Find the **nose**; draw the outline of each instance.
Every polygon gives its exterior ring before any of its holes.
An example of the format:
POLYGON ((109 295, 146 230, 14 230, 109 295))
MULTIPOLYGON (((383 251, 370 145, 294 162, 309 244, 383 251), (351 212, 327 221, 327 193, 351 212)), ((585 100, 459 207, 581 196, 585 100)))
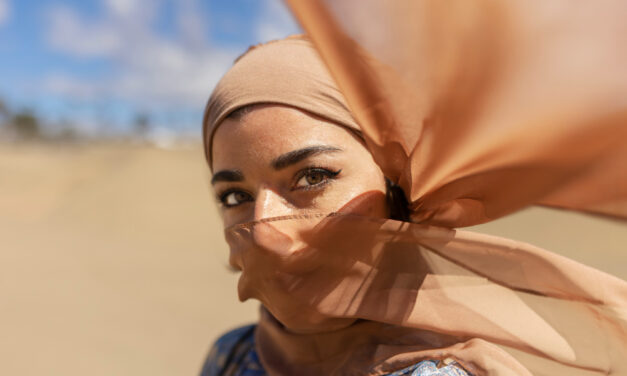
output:
POLYGON ((268 187, 262 187, 258 192, 255 202, 254 213, 254 220, 259 220, 261 219, 289 215, 294 214, 294 209, 285 198, 284 198, 278 193, 268 187))
MULTIPOLYGON (((287 226, 291 221, 282 221, 274 222, 257 223, 252 231, 253 239, 257 245, 264 249, 271 254, 280 254, 285 255, 294 244, 294 240, 297 236, 293 228, 287 226)), ((274 190, 263 186, 257 193, 254 209, 254 220, 256 221, 269 218, 285 216, 296 214, 296 210, 287 200, 274 190)))

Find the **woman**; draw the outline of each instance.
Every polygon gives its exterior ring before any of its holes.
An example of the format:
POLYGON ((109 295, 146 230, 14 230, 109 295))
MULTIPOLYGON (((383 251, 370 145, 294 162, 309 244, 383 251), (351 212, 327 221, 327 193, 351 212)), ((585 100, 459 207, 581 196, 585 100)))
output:
MULTIPOLYGON (((282 233, 294 241, 302 229, 311 227, 311 223, 302 220, 304 216, 339 212, 373 218, 390 218, 403 219, 407 213, 407 203, 402 192, 387 180, 367 149, 358 127, 346 107, 343 99, 309 42, 303 38, 296 37, 257 47, 242 58, 232 71, 228 73, 210 101, 208 115, 219 117, 214 122, 208 154, 214 172, 212 182, 221 207, 225 228, 275 218, 296 218, 302 221, 296 227, 282 233), (255 98, 239 98, 233 103, 228 103, 234 110, 221 108, 225 106, 222 89, 233 84, 230 80, 245 79, 249 76, 237 71, 257 65, 262 61, 272 69, 262 70, 263 80, 268 80, 275 73, 283 73, 305 65, 309 77, 301 80, 314 80, 300 84, 297 77, 282 77, 279 82, 265 83, 255 98), (303 99, 327 95, 326 101, 307 106, 297 102, 303 99), (284 56, 281 51, 297 57, 297 62, 282 58, 278 61, 267 61, 274 56, 284 56), (283 98, 273 98, 268 93, 269 86, 283 98), (323 92, 313 86, 324 82, 323 92)), ((206 374, 260 374, 262 366, 254 349, 254 327, 244 327, 227 334, 219 340, 205 368, 206 374)), ((439 360, 430 360, 418 363, 389 374, 426 375, 439 374, 466 375, 465 371, 453 361, 436 371, 439 360)), ((351 325, 344 323, 320 324, 326 319, 300 316, 296 318, 281 317, 283 323, 291 323, 290 329, 300 331, 327 331, 351 325)), ((245 256, 232 252, 230 262, 235 269, 244 270, 245 256)), ((255 231, 260 232, 261 242, 275 240, 272 234, 263 234, 264 230, 258 227, 255 231)), ((245 300, 248 287, 240 282, 240 297, 245 300)), ((290 244, 292 252, 307 245, 302 239, 299 245, 290 244)), ((255 84, 248 81, 244 85, 255 88, 255 84)), ((301 370, 302 375, 311 371, 301 370)))
MULTIPOLYGON (((490 210, 477 212, 478 205, 459 195, 460 187, 476 188, 494 180, 464 181, 413 199, 423 184, 411 173, 388 173, 403 170, 396 163, 409 166, 392 144, 378 144, 386 130, 361 128, 310 42, 299 36, 255 47, 241 57, 216 87, 208 103, 204 125, 206 156, 213 173, 212 181, 221 206, 232 266, 242 272, 238 287, 240 300, 255 298, 262 302, 260 324, 235 330, 217 340, 202 373, 229 375, 268 374, 299 375, 342 374, 401 375, 570 374, 619 374, 625 370, 621 360, 627 354, 625 313, 627 288, 621 280, 526 244, 445 228, 484 221, 490 210), (410 200, 409 204, 401 190, 391 180, 401 183, 410 200)), ((511 189, 512 202, 506 205, 490 196, 482 203, 502 215, 520 205, 522 196, 531 204, 528 191, 511 189)), ((400 134, 390 130, 390 140, 400 134)))

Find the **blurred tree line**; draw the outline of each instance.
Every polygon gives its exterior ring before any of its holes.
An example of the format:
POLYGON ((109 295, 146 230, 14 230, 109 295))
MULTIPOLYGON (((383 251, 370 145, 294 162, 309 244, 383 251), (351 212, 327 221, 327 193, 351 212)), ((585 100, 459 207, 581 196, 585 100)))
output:
MULTIPOLYGON (((86 135, 79 134, 73 124, 67 120, 62 120, 55 123, 52 127, 39 117, 36 112, 28 108, 15 111, 12 110, 5 101, 0 98, 0 140, 19 141, 41 140, 52 141, 75 141, 86 137, 86 135)), ((139 112, 136 116, 130 129, 134 138, 146 141, 152 128, 149 115, 144 112, 139 112)), ((104 135, 91 135, 100 138, 104 135)))
POLYGON ((0 98, 0 124, 3 129, 3 133, 7 133, 19 139, 33 139, 41 136, 41 131, 40 122, 38 118, 32 110, 25 109, 14 113, 10 110, 7 104, 0 98))

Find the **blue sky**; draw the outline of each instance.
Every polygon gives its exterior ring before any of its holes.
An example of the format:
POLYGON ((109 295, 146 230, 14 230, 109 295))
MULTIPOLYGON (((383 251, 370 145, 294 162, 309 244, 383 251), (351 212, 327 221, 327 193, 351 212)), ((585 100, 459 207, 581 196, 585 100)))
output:
POLYGON ((32 108, 51 127, 68 120, 80 131, 87 133, 125 131, 138 113, 148 113, 153 126, 183 132, 196 132, 199 128, 204 104, 214 85, 236 57, 250 45, 299 32, 299 28, 286 8, 280 0, 41 0, 0 0, 0 97, 14 110, 32 108))

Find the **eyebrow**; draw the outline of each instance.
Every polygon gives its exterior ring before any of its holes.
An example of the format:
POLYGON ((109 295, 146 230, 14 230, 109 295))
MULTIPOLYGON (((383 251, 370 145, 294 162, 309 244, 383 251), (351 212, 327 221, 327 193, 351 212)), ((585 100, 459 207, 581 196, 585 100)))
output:
POLYGON ((341 149, 336 147, 324 145, 318 145, 316 146, 312 146, 292 151, 284 154, 276 158, 271 162, 271 166, 276 170, 282 169, 299 162, 311 156, 323 153, 337 152, 344 151, 341 149))
POLYGON ((244 177, 241 171, 237 170, 223 170, 216 172, 213 176, 211 180, 211 184, 214 184, 218 182, 239 182, 244 180, 244 177))
MULTIPOLYGON (((311 156, 323 153, 337 152, 344 151, 341 149, 336 147, 324 145, 317 145, 296 150, 286 153, 276 158, 271 162, 271 166, 276 170, 282 169, 299 162, 311 156)), ((244 175, 240 170, 234 169, 230 169, 228 170, 222 170, 215 173, 211 180, 211 185, 221 182, 240 182, 244 180, 244 175)))

